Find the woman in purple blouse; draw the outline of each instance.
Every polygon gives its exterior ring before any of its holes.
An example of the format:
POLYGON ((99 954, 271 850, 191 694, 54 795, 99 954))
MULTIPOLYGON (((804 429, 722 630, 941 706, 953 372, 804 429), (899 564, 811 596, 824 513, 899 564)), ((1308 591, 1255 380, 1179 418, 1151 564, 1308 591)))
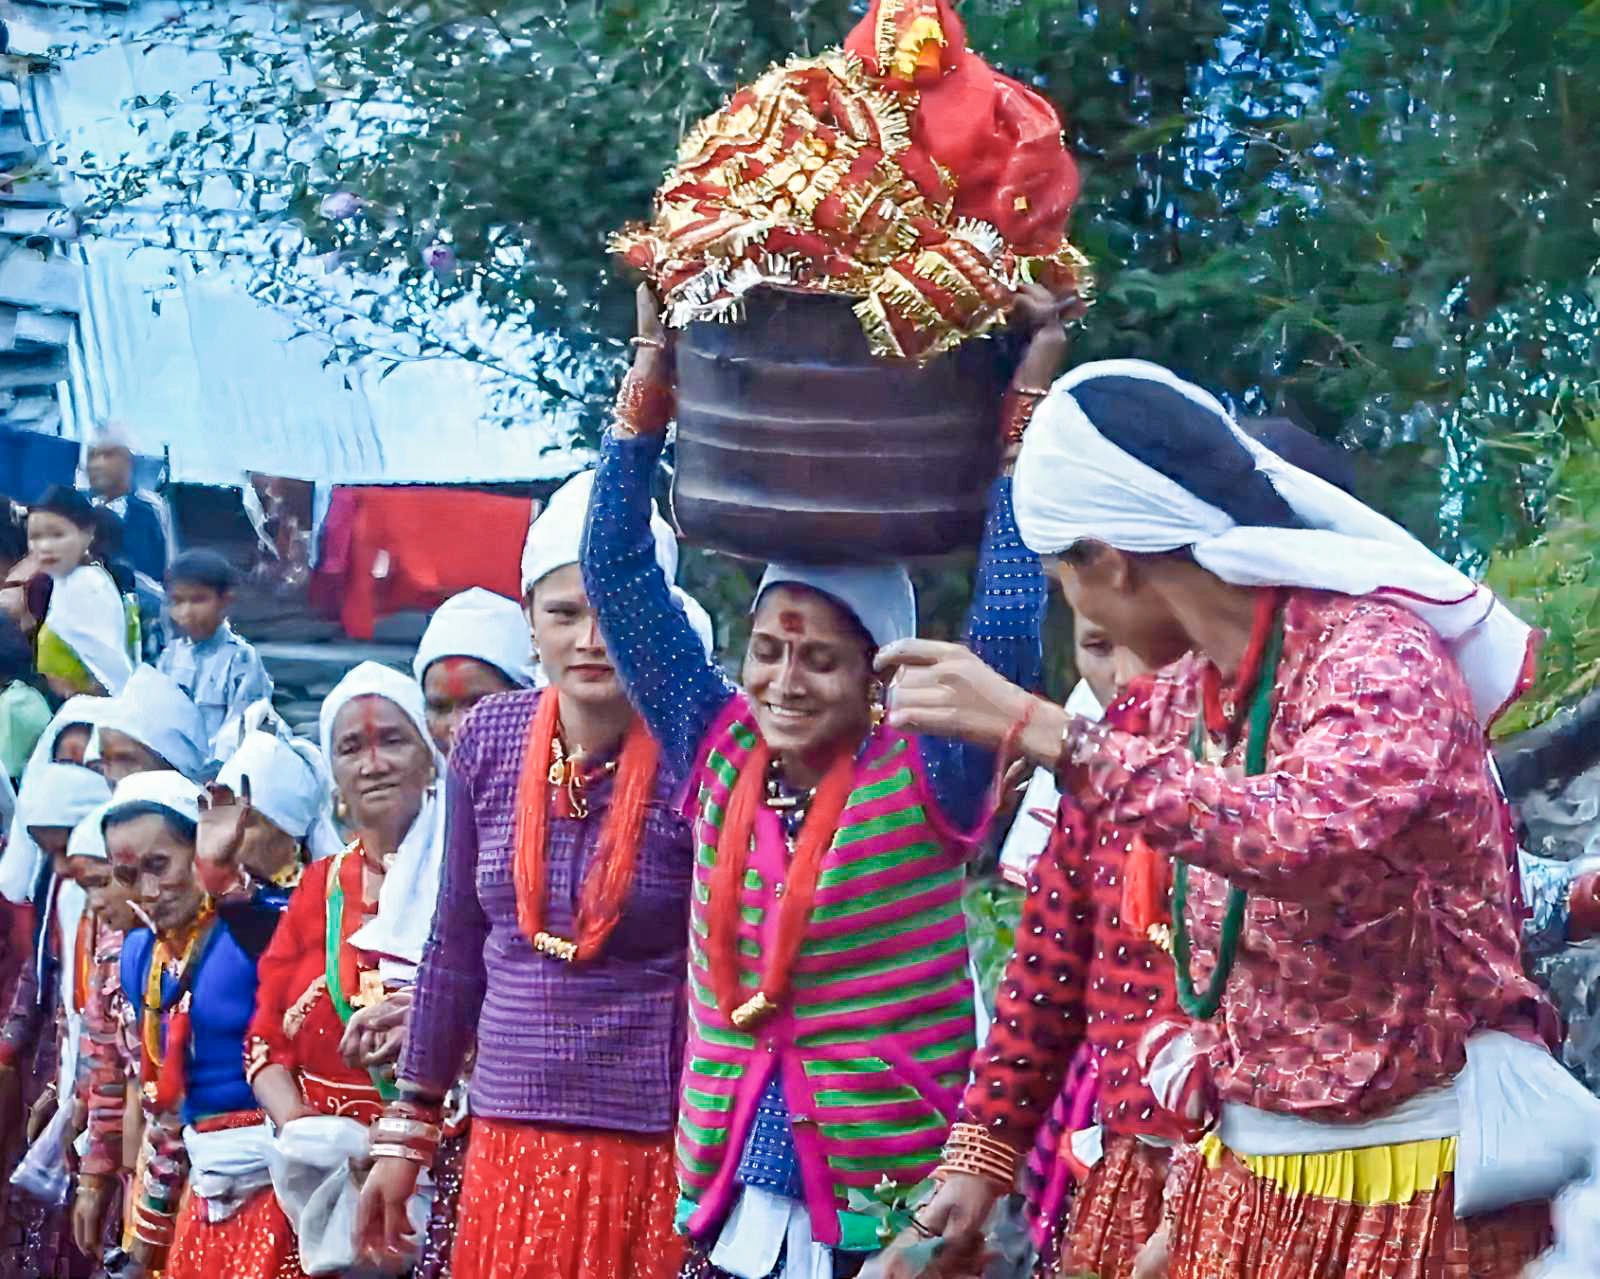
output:
MULTIPOLYGON (((683 1251, 672 1227, 676 1192, 671 1135, 682 1044, 691 859, 688 826, 671 801, 684 779, 661 755, 629 703, 594 619, 577 563, 592 474, 566 484, 531 528, 523 558, 523 596, 547 688, 494 695, 475 707, 457 737, 448 766, 448 828, 441 894, 421 969, 395 1100, 372 1132, 376 1163, 363 1195, 358 1228, 362 1246, 377 1255, 401 1253, 409 1232, 405 1203, 440 1139, 440 1103, 477 1043, 470 1089, 472 1115, 451 1266, 455 1279, 655 1279, 677 1274, 683 1251)), ((676 540, 658 517, 655 556, 669 583, 676 571, 676 540)), ((710 619, 679 591, 708 644, 710 619)))

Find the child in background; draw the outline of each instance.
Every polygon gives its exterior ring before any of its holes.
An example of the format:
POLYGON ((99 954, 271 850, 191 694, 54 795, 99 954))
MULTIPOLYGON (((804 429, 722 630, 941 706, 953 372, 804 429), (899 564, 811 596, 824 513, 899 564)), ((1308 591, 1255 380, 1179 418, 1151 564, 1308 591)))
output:
POLYGON ((235 572, 224 556, 208 550, 190 550, 177 556, 167 574, 168 611, 176 637, 161 655, 157 669, 169 676, 189 695, 201 712, 207 741, 212 743, 228 720, 256 701, 271 698, 274 685, 253 645, 234 632, 226 617, 232 603, 235 572))

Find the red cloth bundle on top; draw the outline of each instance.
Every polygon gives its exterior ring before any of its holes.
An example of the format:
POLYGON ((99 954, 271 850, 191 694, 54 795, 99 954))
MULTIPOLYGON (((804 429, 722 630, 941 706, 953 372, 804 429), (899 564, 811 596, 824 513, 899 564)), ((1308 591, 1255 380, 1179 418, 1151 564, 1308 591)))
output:
POLYGON ((1086 261, 1065 240, 1067 216, 1079 190, 1077 170, 1064 146, 1058 115, 1046 99, 993 69, 967 47, 965 29, 948 0, 876 0, 842 47, 775 67, 690 131, 658 194, 653 222, 624 230, 613 246, 657 284, 670 324, 737 316, 742 295, 762 283, 858 296, 856 313, 876 355, 926 359, 1001 323, 1021 282, 1087 287, 1086 261))

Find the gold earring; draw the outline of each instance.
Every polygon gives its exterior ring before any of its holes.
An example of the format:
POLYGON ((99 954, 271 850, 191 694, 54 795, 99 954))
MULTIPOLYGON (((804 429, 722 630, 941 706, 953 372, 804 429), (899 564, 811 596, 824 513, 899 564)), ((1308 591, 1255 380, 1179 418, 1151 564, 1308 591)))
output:
POLYGON ((874 679, 869 686, 869 719, 871 727, 875 730, 881 726, 886 716, 886 689, 882 680, 874 679))
POLYGON ((342 824, 348 824, 350 816, 348 804, 341 793, 336 793, 333 807, 336 820, 342 824))

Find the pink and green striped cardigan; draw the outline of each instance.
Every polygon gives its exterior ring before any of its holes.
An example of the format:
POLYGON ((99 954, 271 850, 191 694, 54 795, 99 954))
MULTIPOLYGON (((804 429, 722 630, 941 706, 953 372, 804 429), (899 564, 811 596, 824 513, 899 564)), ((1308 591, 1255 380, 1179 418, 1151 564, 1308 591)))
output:
MULTIPOLYGON (((711 988, 706 952, 708 887, 728 798, 757 740, 753 716, 743 695, 733 697, 708 736, 694 791, 695 874, 691 912, 688 1039, 676 1146, 682 1194, 691 1207, 687 1228, 696 1238, 713 1238, 737 1196, 736 1170, 760 1098, 774 1072, 780 1073, 816 1241, 858 1250, 875 1247, 875 1219, 846 1211, 849 1187, 872 1188, 882 1179, 912 1185, 932 1172, 959 1104, 974 1046, 973 1001, 961 900, 968 841, 948 826, 933 803, 914 739, 881 726, 858 756, 853 788, 821 870, 810 929, 796 962, 786 1006, 750 1033, 734 1029, 720 1011, 711 988)), ((776 813, 763 807, 758 814, 744 886, 739 946, 745 990, 756 990, 762 956, 775 931, 788 854, 776 813)))

